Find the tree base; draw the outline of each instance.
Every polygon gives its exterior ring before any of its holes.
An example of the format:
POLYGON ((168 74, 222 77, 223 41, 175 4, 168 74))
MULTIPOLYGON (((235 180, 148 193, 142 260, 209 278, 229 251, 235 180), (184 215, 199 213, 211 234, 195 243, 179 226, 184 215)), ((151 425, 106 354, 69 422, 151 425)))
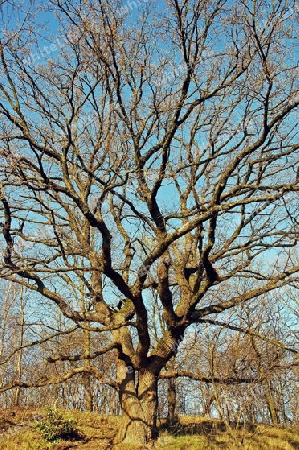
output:
POLYGON ((114 439, 114 445, 117 450, 117 445, 127 445, 132 449, 146 448, 150 449, 153 445, 155 434, 154 430, 149 426, 140 420, 133 420, 125 416, 120 419, 120 425, 117 433, 114 439))

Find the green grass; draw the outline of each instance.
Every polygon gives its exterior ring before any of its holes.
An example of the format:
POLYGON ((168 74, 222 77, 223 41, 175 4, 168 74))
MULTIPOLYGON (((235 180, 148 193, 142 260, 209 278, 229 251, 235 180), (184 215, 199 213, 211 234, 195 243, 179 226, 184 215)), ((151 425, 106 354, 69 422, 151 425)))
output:
MULTIPOLYGON (((160 423, 160 436, 154 448, 158 450, 214 450, 218 449, 237 450, 299 450, 299 427, 286 427, 276 428, 263 425, 258 425, 249 430, 244 428, 226 430, 224 425, 221 421, 204 419, 197 417, 181 417, 178 425, 170 430, 166 430, 164 422, 160 423)), ((96 413, 73 411, 61 411, 66 418, 73 419, 77 422, 77 428, 84 440, 63 441, 53 444, 45 441, 34 425, 35 421, 45 415, 45 411, 32 409, 19 408, 17 409, 0 411, 0 450, 65 450, 69 449, 84 450, 98 450, 111 449, 111 443, 117 429, 119 418, 114 416, 102 416, 96 413)), ((118 446, 118 450, 126 450, 124 446, 118 446)), ((130 447, 127 450, 137 450, 139 449, 130 447)))

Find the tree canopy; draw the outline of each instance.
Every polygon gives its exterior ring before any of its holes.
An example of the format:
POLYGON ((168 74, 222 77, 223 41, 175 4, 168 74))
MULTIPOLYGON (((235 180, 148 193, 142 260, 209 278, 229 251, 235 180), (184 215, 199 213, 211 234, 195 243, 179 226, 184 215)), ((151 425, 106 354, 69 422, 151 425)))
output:
MULTIPOLYGON (((34 293, 37 302, 44 298, 53 303, 72 324, 99 333, 99 354, 113 350, 117 353, 117 375, 111 383, 117 390, 127 423, 127 440, 137 433, 142 443, 153 437, 157 404, 157 380, 176 351, 188 327, 208 323, 220 326, 243 327, 234 314, 244 305, 286 286, 298 288, 298 152, 298 54, 297 50, 298 14, 293 1, 168 0, 123 5, 119 2, 54 0, 40 4, 40 14, 29 6, 26 12, 14 5, 17 21, 3 29, 0 48, 1 66, 0 94, 1 216, 2 224, 0 276, 24 286, 34 293), (58 31, 54 33, 43 23, 50 14, 58 31)), ((8 17, 11 6, 4 3, 2 15, 8 17)), ((53 354, 53 362, 62 357, 53 354)))

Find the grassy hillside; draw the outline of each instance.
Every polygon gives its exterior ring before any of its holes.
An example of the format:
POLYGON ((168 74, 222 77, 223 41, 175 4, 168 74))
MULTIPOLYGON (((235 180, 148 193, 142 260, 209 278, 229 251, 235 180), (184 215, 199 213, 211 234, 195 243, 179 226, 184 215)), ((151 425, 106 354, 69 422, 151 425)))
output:
MULTIPOLYGON (((36 427, 34 423, 41 423, 46 411, 31 409, 0 410, 0 450, 65 450, 69 449, 84 450, 91 450, 112 449, 111 442, 116 431, 119 418, 114 416, 101 416, 95 413, 87 413, 76 411, 63 411, 63 417, 67 419, 74 419, 77 423, 75 432, 70 433, 60 442, 50 443, 46 441, 36 427)), ((252 450, 291 450, 299 449, 299 427, 287 428, 276 428, 260 425, 247 430, 243 428, 227 431, 221 421, 203 419, 192 417, 181 417, 179 425, 171 432, 161 425, 160 437, 154 449, 186 450, 233 449, 252 450)), ((122 445, 118 450, 126 450, 122 445)), ((140 450, 145 448, 139 446, 140 450)))

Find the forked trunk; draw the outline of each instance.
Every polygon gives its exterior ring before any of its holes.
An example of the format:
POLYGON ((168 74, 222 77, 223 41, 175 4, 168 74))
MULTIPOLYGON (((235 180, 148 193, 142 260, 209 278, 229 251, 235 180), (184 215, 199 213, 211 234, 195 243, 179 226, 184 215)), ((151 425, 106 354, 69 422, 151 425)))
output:
POLYGON ((133 370, 127 369, 123 366, 122 369, 124 371, 120 385, 119 396, 122 409, 122 419, 114 443, 117 444, 129 444, 136 449, 143 445, 151 443, 157 436, 156 426, 157 408, 157 377, 151 370, 141 370, 138 374, 138 380, 135 380, 135 374, 133 370))

